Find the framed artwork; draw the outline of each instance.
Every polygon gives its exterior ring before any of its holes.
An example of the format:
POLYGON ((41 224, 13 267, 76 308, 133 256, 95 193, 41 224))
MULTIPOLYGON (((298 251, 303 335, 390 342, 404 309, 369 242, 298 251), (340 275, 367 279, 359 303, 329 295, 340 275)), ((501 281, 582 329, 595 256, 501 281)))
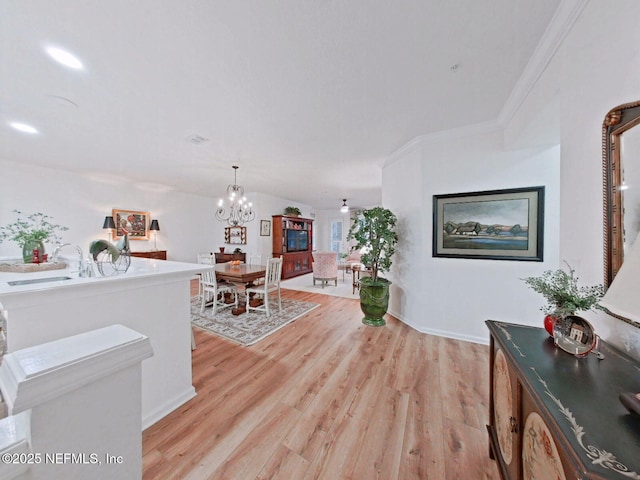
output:
POLYGON ((433 195, 433 243, 432 248, 434 257, 466 258, 500 260, 543 261, 544 199, 544 186, 442 195, 433 195))
POLYGON ((149 240, 149 232, 150 216, 149 212, 129 210, 112 209, 112 214, 116 227, 113 236, 114 239, 118 239, 122 237, 125 231, 127 232, 130 240, 149 240))
POLYGON ((267 220, 261 220, 260 227, 260 235, 263 236, 270 236, 271 221, 267 220))
POLYGON ((225 227, 225 243, 234 245, 241 244, 246 244, 246 227, 225 227))

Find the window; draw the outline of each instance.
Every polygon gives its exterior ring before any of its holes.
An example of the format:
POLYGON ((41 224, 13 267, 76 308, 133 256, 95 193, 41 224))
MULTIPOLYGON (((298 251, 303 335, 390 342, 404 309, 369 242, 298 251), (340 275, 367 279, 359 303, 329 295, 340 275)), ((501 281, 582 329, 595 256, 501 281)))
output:
POLYGON ((342 248, 343 240, 343 219, 336 219, 331 221, 330 244, 330 251, 341 252, 342 248))

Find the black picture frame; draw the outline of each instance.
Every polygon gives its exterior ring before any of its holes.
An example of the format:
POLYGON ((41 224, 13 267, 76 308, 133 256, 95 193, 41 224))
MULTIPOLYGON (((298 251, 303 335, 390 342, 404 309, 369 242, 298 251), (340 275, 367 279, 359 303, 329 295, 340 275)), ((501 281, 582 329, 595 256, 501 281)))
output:
POLYGON ((438 195, 433 195, 433 234, 432 257, 497 260, 532 261, 543 262, 544 226, 544 186, 438 195))

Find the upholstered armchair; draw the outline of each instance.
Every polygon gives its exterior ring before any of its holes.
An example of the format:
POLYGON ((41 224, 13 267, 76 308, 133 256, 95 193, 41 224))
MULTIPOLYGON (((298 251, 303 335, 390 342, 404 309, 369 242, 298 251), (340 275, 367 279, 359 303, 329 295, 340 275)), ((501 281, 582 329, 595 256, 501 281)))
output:
POLYGON ((337 287, 338 264, 336 252, 313 252, 313 284, 315 285, 317 280, 321 281, 322 289, 330 281, 334 281, 337 287))
POLYGON ((347 264, 348 269, 350 269, 352 265, 359 264, 361 263, 361 254, 359 251, 355 250, 349 254, 345 260, 346 266, 347 264))

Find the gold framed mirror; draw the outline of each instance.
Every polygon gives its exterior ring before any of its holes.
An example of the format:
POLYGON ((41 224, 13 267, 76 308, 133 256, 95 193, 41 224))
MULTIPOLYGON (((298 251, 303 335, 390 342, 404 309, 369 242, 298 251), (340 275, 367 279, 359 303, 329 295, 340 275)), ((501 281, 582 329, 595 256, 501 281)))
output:
POLYGON ((604 248, 605 286, 609 286, 623 263, 625 247, 630 245, 637 235, 640 224, 640 174, 640 129, 632 129, 640 123, 640 101, 617 106, 606 115, 603 125, 603 166, 604 230, 604 248))
MULTIPOLYGON (((602 130, 603 171, 604 263, 604 285, 609 287, 623 264, 626 251, 638 236, 640 229, 640 128, 636 128, 640 123, 640 101, 619 105, 608 112, 604 120, 602 130)), ((640 327, 638 324, 622 317, 617 317, 628 322, 640 327)))

